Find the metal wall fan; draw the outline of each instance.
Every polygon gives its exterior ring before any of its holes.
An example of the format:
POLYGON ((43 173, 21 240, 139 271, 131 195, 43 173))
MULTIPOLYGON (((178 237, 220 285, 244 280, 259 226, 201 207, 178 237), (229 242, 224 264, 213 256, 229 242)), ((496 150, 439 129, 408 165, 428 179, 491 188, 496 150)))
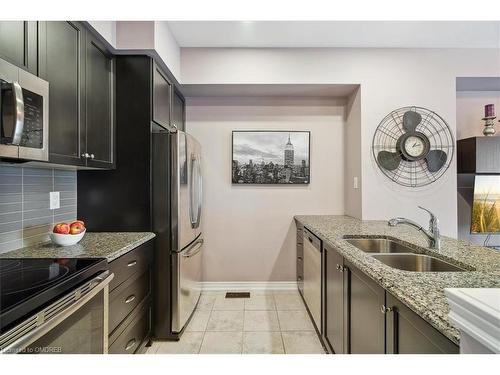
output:
POLYGON ((373 155, 380 169, 389 179, 403 186, 414 187, 424 186, 434 182, 444 174, 450 165, 453 158, 455 141, 449 127, 443 118, 431 110, 420 107, 404 107, 395 110, 390 113, 381 121, 376 130, 373 138, 372 147, 373 155))

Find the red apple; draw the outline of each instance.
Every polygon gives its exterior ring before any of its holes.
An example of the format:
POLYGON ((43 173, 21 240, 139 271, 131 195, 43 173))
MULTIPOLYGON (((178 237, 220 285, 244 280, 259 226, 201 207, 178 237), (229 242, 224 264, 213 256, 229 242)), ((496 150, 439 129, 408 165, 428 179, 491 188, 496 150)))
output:
POLYGON ((71 224, 75 223, 79 223, 83 226, 85 227, 85 225, 84 221, 80 220, 76 220, 71 224))
POLYGON ((85 229, 84 225, 80 222, 78 221, 74 221, 76 222, 71 223, 69 233, 73 235, 79 234, 85 230, 85 229))
POLYGON ((70 226, 66 223, 59 223, 54 226, 53 231, 54 233, 63 234, 68 234, 70 231, 70 226))

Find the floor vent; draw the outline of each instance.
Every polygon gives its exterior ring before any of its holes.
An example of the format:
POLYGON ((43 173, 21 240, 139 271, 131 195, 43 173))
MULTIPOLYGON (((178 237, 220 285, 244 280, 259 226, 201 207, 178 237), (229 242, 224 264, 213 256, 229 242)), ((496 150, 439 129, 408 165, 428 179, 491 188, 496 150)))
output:
POLYGON ((226 292, 225 298, 250 298, 250 292, 226 292))

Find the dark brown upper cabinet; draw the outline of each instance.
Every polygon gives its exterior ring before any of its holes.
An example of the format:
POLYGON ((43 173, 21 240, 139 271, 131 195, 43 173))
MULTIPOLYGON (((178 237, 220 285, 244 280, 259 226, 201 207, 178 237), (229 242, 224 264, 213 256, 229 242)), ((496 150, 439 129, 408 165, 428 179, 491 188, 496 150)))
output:
POLYGON ((389 293, 386 293, 387 316, 386 325, 386 353, 391 354, 454 354, 459 352, 459 347, 452 342, 414 312, 412 311, 389 293))
POLYGON ((380 311, 385 302, 385 290, 361 271, 345 260, 345 280, 347 288, 345 301, 346 305, 346 318, 344 323, 347 331, 347 353, 354 354, 385 354, 385 315, 380 311))
POLYGON ((49 82, 49 143, 50 161, 54 163, 78 166, 86 166, 86 160, 83 156, 86 149, 85 140, 85 72, 84 68, 85 46, 85 30, 82 24, 75 22, 55 21, 53 22, 40 22, 39 28, 40 40, 39 56, 40 66, 40 76, 49 82))
POLYGON ((174 89, 173 101, 172 116, 172 124, 178 129, 185 132, 185 102, 184 98, 180 92, 176 89, 174 89))
POLYGON ((171 106, 172 84, 163 71, 155 64, 153 64, 153 121, 165 128, 169 128, 171 125, 171 121, 170 112, 171 106))
POLYGON ((86 152, 88 156, 86 159, 88 167, 105 168, 112 168, 114 164, 114 146, 115 142, 114 125, 114 60, 112 55, 106 51, 105 47, 95 38, 89 32, 86 35, 85 83, 86 113, 85 119, 86 137, 86 152))
POLYGON ((36 75, 38 72, 38 53, 37 49, 38 37, 37 21, 0 21, 0 57, 15 65, 36 75))
POLYGON ((113 58, 93 35, 85 29, 82 23, 65 21, 39 22, 39 63, 40 76, 49 82, 49 140, 50 162, 58 164, 98 168, 112 168, 114 164, 114 101, 113 58))

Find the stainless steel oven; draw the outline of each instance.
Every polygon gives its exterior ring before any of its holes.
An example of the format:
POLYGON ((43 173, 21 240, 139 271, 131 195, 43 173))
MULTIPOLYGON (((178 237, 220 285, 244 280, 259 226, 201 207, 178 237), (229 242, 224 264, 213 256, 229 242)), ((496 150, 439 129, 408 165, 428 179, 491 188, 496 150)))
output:
POLYGON ((49 86, 48 82, 13 65, 0 58, 0 158, 42 161, 48 161, 49 132, 48 123, 49 103, 49 86))
POLYGON ((0 353, 37 354, 63 353, 80 354, 94 354, 107 353, 108 347, 108 326, 109 284, 115 275, 106 270, 99 274, 29 317, 16 324, 0 336, 0 353))

